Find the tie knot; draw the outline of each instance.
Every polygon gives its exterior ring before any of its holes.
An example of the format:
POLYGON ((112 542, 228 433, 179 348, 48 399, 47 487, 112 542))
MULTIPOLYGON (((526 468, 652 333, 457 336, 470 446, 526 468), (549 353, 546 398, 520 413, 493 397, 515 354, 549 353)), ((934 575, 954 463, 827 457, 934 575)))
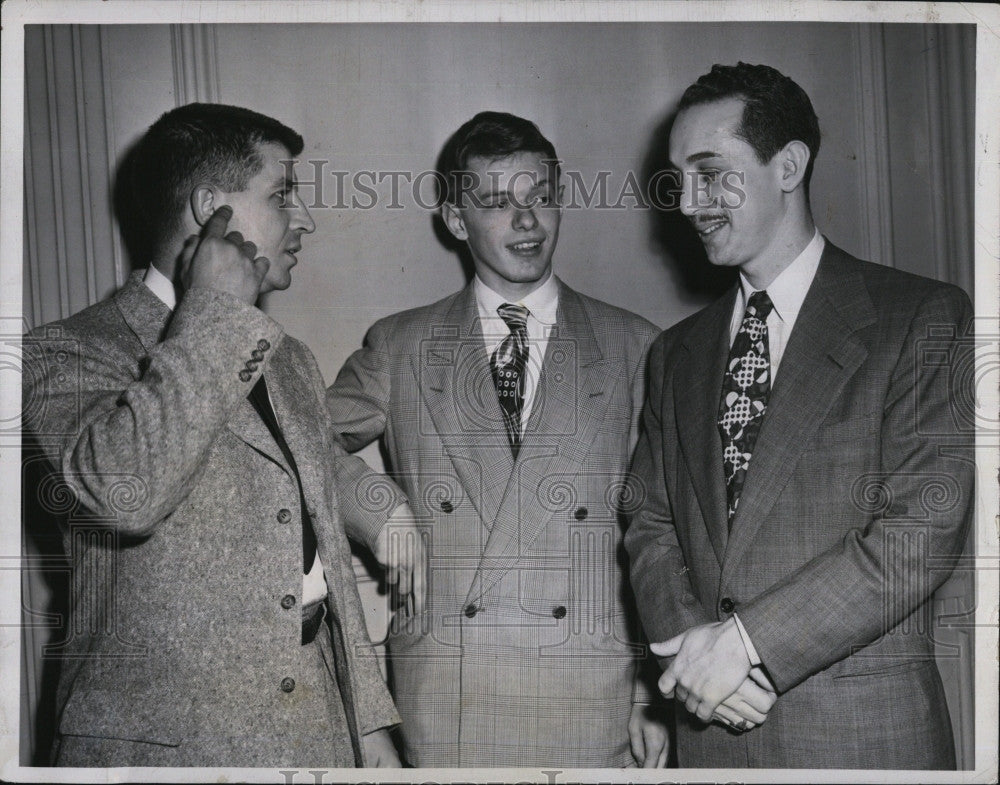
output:
POLYGON ((525 329, 529 311, 525 306, 521 305, 504 303, 497 307, 497 312, 512 332, 525 329))
POLYGON ((762 321, 766 321, 774 306, 765 289, 752 294, 748 302, 747 311, 752 313, 755 317, 762 321))

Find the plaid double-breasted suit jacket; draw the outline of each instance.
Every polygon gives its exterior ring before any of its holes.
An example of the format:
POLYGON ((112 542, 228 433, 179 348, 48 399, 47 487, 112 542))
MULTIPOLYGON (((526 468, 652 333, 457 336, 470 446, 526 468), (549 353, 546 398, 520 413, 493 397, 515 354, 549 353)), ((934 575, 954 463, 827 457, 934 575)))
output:
POLYGON ((383 436, 396 482, 401 486, 426 534, 430 557, 428 601, 422 616, 398 610, 388 637, 394 697, 400 710, 406 757, 417 766, 621 766, 631 764, 627 726, 635 691, 635 670, 643 651, 637 640, 622 563, 620 515, 624 482, 642 400, 645 356, 657 328, 638 316, 577 293, 560 282, 557 324, 547 347, 537 391, 517 460, 513 460, 491 374, 473 287, 428 306, 390 316, 372 326, 364 347, 351 356, 328 392, 328 404, 344 447, 353 450, 383 436))
POLYGON ((646 633, 651 640, 665 640, 695 625, 739 617, 780 695, 763 725, 740 736, 716 724, 703 725, 679 707, 676 749, 680 766, 896 769, 955 767, 952 732, 934 651, 929 614, 931 594, 947 577, 962 550, 973 509, 974 458, 971 305, 959 288, 855 259, 828 242, 799 314, 778 371, 732 526, 728 528, 720 437, 716 424, 736 290, 665 332, 651 350, 649 392, 632 474, 646 496, 626 532, 631 578, 646 633))
POLYGON ((140 270, 113 297, 58 323, 40 328, 25 340, 24 393, 25 428, 39 442, 52 467, 56 484, 40 491, 63 503, 69 524, 64 536, 72 567, 70 616, 58 692, 59 744, 54 762, 81 765, 315 766, 354 765, 342 713, 339 723, 329 707, 342 696, 314 649, 301 646, 302 548, 300 497, 294 474, 246 394, 265 371, 273 408, 298 469, 329 585, 328 602, 340 632, 334 635, 334 667, 345 693, 348 730, 356 736, 399 721, 370 647, 341 518, 358 511, 340 503, 335 480, 350 488, 372 471, 329 438, 322 377, 310 352, 263 312, 223 293, 197 288, 188 291, 173 314, 143 283, 140 270))

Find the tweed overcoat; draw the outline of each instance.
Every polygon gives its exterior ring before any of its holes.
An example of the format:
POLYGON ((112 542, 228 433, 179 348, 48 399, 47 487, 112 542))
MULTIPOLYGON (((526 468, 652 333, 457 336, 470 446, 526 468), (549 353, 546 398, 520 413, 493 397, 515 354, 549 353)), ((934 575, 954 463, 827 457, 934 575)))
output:
POLYGON ((620 514, 625 473, 636 438, 647 350, 658 330, 641 317, 579 294, 560 282, 557 324, 547 346, 536 395, 516 462, 512 456, 490 371, 473 285, 437 303, 387 317, 370 328, 365 347, 351 356, 328 393, 328 404, 343 444, 352 451, 383 435, 393 471, 426 533, 430 556, 428 602, 423 615, 397 611, 388 639, 394 696, 400 711, 406 758, 417 766, 622 766, 631 764, 627 726, 634 694, 648 697, 633 679, 641 654, 622 565, 620 514))
POLYGON ((348 487, 372 472, 329 439, 322 378, 310 352, 261 311, 220 291, 189 289, 173 314, 143 283, 140 270, 114 296, 63 321, 38 329, 25 342, 24 394, 26 426, 52 464, 54 485, 43 491, 54 499, 69 499, 65 544, 72 563, 71 612, 58 692, 59 732, 76 765, 328 766, 343 761, 344 714, 330 711, 342 698, 314 648, 301 646, 302 540, 299 493, 294 474, 246 394, 265 371, 275 414, 296 462, 326 572, 335 627, 336 671, 346 695, 348 724, 361 734, 399 721, 369 645, 343 527, 335 478, 348 487))
POLYGON ((677 750, 680 766, 893 769, 954 767, 952 732, 931 638, 930 595, 946 578, 963 547, 973 507, 973 438, 970 412, 972 367, 969 299, 959 288, 855 259, 827 242, 816 276, 801 308, 777 374, 730 532, 727 519, 718 412, 736 290, 664 333, 651 350, 649 392, 633 472, 647 499, 631 520, 626 536, 633 585, 645 630, 651 640, 665 640, 694 625, 722 621, 737 613, 780 695, 764 724, 740 736, 715 724, 703 726, 678 707, 677 750))

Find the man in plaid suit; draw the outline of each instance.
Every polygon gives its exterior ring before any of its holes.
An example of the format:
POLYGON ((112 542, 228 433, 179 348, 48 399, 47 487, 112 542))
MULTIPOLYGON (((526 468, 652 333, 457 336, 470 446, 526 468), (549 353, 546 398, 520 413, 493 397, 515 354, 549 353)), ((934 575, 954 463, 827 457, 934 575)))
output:
MULTIPOLYGON (((388 638, 394 695, 401 714, 405 756, 413 766, 552 766, 575 767, 663 766, 667 754, 666 734, 635 671, 641 658, 620 563, 622 492, 642 399, 645 355, 658 329, 638 316, 573 291, 553 275, 551 263, 561 219, 559 169, 553 147, 531 122, 508 114, 484 111, 462 126, 447 143, 440 162, 447 190, 440 214, 452 234, 468 246, 476 276, 465 289, 434 304, 390 316, 372 326, 364 346, 350 357, 327 396, 343 445, 353 451, 383 436, 395 475, 424 529, 430 556, 426 607, 404 606, 397 611, 388 638)), ((354 532, 363 541, 372 533, 354 532)))

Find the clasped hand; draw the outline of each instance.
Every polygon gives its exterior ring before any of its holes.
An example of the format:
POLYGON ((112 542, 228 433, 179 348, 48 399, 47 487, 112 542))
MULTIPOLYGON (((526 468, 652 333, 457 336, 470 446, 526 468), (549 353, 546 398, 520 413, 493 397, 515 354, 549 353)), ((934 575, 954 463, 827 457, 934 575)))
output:
POLYGON ((651 651, 659 657, 674 657, 659 679, 658 687, 664 696, 683 702, 687 710, 704 722, 715 720, 739 730, 747 730, 764 722, 777 697, 774 687, 759 667, 752 667, 745 646, 733 619, 723 622, 696 626, 666 641, 651 644, 651 651))

